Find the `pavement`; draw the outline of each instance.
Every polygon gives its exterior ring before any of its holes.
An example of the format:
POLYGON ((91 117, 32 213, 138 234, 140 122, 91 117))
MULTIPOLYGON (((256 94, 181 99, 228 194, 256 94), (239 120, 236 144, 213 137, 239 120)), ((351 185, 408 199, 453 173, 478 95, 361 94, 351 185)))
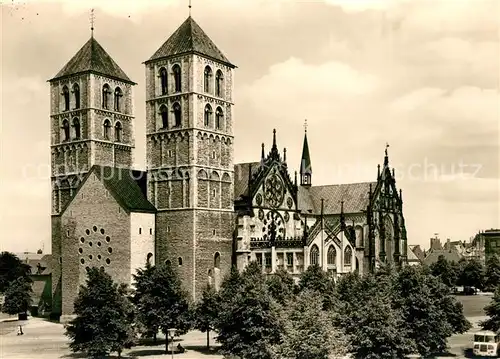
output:
MULTIPOLYGON (((7 325, 11 329, 6 329, 4 335, 0 335, 0 358, 25 359, 84 358, 84 356, 72 354, 68 347, 67 337, 65 337, 63 325, 47 321, 40 318, 31 318, 27 321, 19 322, 13 318, 0 320, 0 330, 7 325), (18 337, 17 329, 20 322, 23 326, 24 335, 18 337)), ((206 351, 206 333, 192 331, 180 337, 180 342, 187 351, 181 354, 175 354, 174 358, 185 359, 223 359, 223 356, 216 353, 216 345, 213 334, 211 334, 211 351, 206 351)), ((465 334, 452 336, 449 340, 450 355, 436 358, 466 358, 466 349, 471 347, 472 333, 479 331, 479 322, 487 318, 484 316, 468 317, 473 325, 472 329, 465 334)), ((149 359, 160 359, 171 358, 171 354, 165 354, 165 343, 155 346, 137 346, 129 350, 124 351, 122 358, 132 358, 145 357, 149 359)))

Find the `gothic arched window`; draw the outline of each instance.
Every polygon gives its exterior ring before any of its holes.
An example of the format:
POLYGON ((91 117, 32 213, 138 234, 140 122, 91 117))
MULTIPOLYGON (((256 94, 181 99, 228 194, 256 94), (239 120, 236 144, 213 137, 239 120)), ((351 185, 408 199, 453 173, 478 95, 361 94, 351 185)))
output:
POLYGON ((349 246, 345 248, 344 253, 344 265, 351 265, 352 263, 352 250, 350 246, 349 246))
POLYGON ((161 129, 168 129, 168 110, 166 106, 164 105, 163 104, 160 108, 160 113, 162 121, 162 125, 161 129))
POLYGON ((122 141, 122 126, 120 122, 116 122, 115 127, 115 141, 120 142, 122 141))
POLYGON ((215 89, 215 93, 217 97, 222 97, 223 87, 223 75, 221 70, 219 70, 216 72, 215 89))
POLYGON ((317 246, 318 245, 313 245, 310 252, 310 265, 319 265, 319 250, 317 246))
POLYGON ((223 112, 221 108, 222 107, 217 107, 216 112, 216 118, 215 127, 216 129, 220 129, 222 128, 223 118, 223 112))
POLYGON ((62 128, 64 133, 64 141, 69 141, 70 139, 70 128, 68 120, 64 120, 62 124, 62 128))
POLYGON ((79 85, 75 83, 73 86, 73 92, 75 100, 75 109, 81 108, 80 107, 80 92, 79 85))
POLYGON ((218 252, 216 252, 214 256, 214 268, 220 269, 220 253, 218 252))
POLYGON ((75 139, 80 139, 81 135, 81 130, 80 123, 78 119, 79 118, 74 118, 73 121, 74 135, 75 139))
POLYGON ((163 95, 167 94, 168 90, 168 81, 167 70, 163 67, 159 70, 160 84, 161 94, 163 95))
POLYGON ((63 94, 64 104, 64 109, 65 111, 69 111, 70 107, 70 97, 69 90, 67 86, 64 86, 63 89, 62 96, 63 94))
POLYGON ((103 109, 108 109, 109 103, 109 95, 111 92, 109 85, 105 84, 103 87, 102 92, 102 105, 103 109))
POLYGON ((210 125, 212 114, 213 113, 212 110, 211 106, 208 103, 205 107, 204 116, 204 125, 205 127, 209 127, 210 125))
POLYGON ((335 265, 336 263, 336 250, 334 246, 332 245, 331 245, 328 250, 327 257, 327 264, 330 265, 335 265))
POLYGON ((106 119, 103 124, 103 136, 105 140, 109 140, 110 138, 110 132, 111 124, 109 120, 107 119, 106 119))
POLYGON ((212 75, 212 69, 208 66, 206 66, 204 72, 204 92, 209 93, 210 93, 210 83, 212 75))
POLYGON ((120 112, 121 102, 121 98, 123 95, 122 90, 119 88, 121 87, 116 87, 114 95, 114 109, 116 112, 120 112))
POLYGON ((181 92, 181 69, 179 65, 177 64, 175 64, 172 69, 173 73, 174 80, 175 86, 175 92, 181 92))
POLYGON ((176 103, 173 105, 173 109, 175 121, 175 125, 176 127, 180 127, 181 125, 181 107, 179 103, 176 103))

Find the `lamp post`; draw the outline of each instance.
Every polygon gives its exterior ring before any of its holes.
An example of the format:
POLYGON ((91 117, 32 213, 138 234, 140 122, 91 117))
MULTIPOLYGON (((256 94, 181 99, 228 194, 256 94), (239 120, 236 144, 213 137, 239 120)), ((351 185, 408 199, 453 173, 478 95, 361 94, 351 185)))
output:
POLYGON ((171 341, 171 351, 172 359, 173 359, 174 355, 174 350, 173 341, 176 331, 176 329, 174 328, 169 328, 168 331, 168 335, 171 341))

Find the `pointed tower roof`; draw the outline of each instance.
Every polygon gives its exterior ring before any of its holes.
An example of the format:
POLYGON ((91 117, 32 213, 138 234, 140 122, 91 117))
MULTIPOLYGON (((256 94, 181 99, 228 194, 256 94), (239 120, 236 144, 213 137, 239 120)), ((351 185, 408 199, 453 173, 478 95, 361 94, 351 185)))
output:
POLYGON ((304 136, 303 148, 301 160, 300 171, 301 174, 310 173, 312 173, 312 169, 311 162, 308 145, 307 135, 307 131, 306 129, 304 136))
POLYGON ((170 56, 188 53, 196 53, 210 58, 223 63, 233 68, 235 67, 216 46, 208 36, 194 20, 190 15, 168 39, 154 54, 146 63, 151 61, 170 56))
POLYGON ((135 84, 116 63, 111 57, 97 41, 93 36, 92 36, 64 67, 58 72, 56 76, 48 81, 52 81, 64 77, 87 72, 91 72, 133 84, 135 84))

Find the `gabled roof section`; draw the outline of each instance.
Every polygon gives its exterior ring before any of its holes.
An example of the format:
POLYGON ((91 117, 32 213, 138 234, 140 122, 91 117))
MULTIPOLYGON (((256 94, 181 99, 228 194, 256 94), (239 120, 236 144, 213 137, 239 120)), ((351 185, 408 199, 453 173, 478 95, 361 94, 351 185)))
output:
POLYGON ((234 165, 234 200, 236 200, 242 196, 248 196, 249 181, 252 176, 259 170, 260 162, 249 162, 247 163, 240 163, 234 165))
POLYGON ((344 201, 344 213, 359 213, 366 210, 369 203, 369 196, 370 184, 375 188, 376 182, 364 182, 362 183, 354 183, 333 185, 315 186, 309 187, 299 186, 298 193, 299 208, 304 211, 312 210, 313 214, 320 214, 321 208, 321 199, 324 198, 324 214, 341 214, 341 202, 344 201))
POLYGON ((156 212, 156 208, 147 200, 146 195, 147 195, 146 188, 147 173, 142 171, 138 171, 124 168, 120 168, 100 166, 93 166, 96 168, 95 175, 99 178, 121 206, 125 209, 131 212, 156 212))
POLYGON ((51 81, 64 77, 87 72, 95 73, 129 83, 136 85, 125 73, 97 41, 94 37, 91 37, 73 57, 57 74, 51 81))
POLYGON ((104 185, 121 207, 128 212, 155 213, 156 209, 147 199, 147 172, 140 171, 124 168, 120 168, 94 165, 82 181, 76 192, 66 206, 61 212, 61 216, 65 212, 91 175, 94 174, 104 185))
POLYGON ((194 20, 190 15, 168 39, 154 54, 146 63, 158 59, 186 53, 196 53, 210 58, 223 63, 233 68, 235 67, 216 46, 208 36, 194 20))

